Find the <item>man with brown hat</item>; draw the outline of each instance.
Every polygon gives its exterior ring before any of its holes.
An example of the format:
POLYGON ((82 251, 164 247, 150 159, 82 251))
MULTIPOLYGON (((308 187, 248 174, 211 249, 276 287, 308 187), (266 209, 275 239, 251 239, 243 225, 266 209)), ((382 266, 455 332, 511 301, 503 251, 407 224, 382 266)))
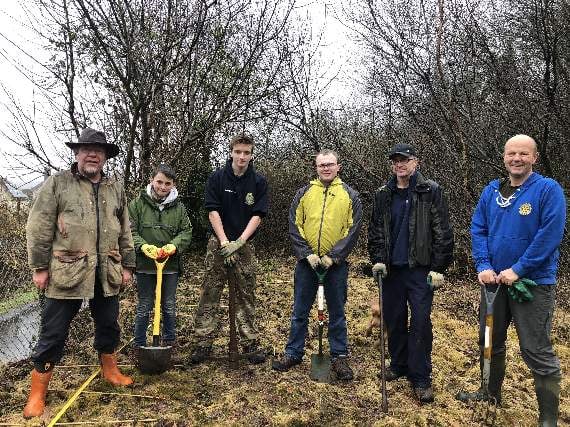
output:
POLYGON ((103 378, 115 386, 131 385, 132 379, 121 374, 117 367, 115 351, 119 343, 120 331, 118 322, 119 306, 118 294, 122 286, 130 282, 135 264, 135 256, 129 224, 126 196, 123 186, 115 180, 106 176, 102 169, 106 161, 119 153, 119 147, 107 141, 104 133, 87 127, 82 132, 77 143, 66 143, 74 152, 76 161, 69 170, 60 172, 48 178, 42 187, 30 211, 26 228, 29 265, 33 271, 33 281, 38 289, 45 292, 45 303, 42 309, 40 336, 31 358, 34 365, 31 375, 31 391, 23 413, 25 419, 42 415, 45 407, 45 397, 54 365, 60 361, 71 322, 79 310, 83 299, 89 299, 89 305, 95 328, 94 348, 98 351, 103 378))

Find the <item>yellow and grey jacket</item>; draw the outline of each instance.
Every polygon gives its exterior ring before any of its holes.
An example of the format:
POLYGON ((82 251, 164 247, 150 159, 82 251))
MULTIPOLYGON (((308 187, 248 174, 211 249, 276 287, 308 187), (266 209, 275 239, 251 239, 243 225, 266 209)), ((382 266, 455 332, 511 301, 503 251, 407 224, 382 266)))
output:
POLYGON ((326 188, 319 179, 313 180, 307 185, 298 190, 291 205, 289 215, 289 233, 297 259, 302 259, 313 253, 321 256, 328 255, 336 262, 344 260, 357 243, 362 217, 362 207, 361 202, 356 191, 336 177, 326 188))

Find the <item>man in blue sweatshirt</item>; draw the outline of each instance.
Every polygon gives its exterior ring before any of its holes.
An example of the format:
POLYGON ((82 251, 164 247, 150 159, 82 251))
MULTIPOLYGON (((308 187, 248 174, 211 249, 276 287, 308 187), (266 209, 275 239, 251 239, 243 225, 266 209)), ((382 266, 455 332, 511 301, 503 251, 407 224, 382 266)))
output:
MULTIPOLYGON (((473 254, 479 282, 493 292, 501 283, 494 304, 493 344, 488 389, 483 388, 473 393, 460 392, 457 397, 462 401, 477 400, 493 400, 500 404, 502 383, 505 373, 505 361, 507 329, 512 319, 516 328, 523 360, 532 371, 539 408, 539 426, 555 426, 557 422, 560 390, 560 363, 552 347, 550 336, 555 297, 555 288, 559 248, 564 232, 566 204, 562 188, 554 179, 544 177, 533 171, 533 166, 538 159, 536 142, 527 135, 516 135, 508 140, 504 148, 504 162, 509 178, 492 181, 483 191, 473 216, 471 228, 473 254), (529 301, 519 302, 510 297, 506 289, 522 278, 530 279, 538 285, 532 289, 533 298, 529 301)), ((484 322, 481 322, 479 345, 484 346, 484 322)), ((480 311, 483 317, 486 309, 485 301, 482 294, 480 311)))

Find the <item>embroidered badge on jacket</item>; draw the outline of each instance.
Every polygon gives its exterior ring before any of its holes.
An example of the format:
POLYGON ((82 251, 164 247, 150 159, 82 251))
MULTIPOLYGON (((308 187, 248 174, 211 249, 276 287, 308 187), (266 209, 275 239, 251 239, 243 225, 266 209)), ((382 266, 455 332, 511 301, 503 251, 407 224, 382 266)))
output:
POLYGON ((255 203, 255 199, 254 198, 253 193, 249 192, 251 193, 247 193, 245 199, 245 203, 250 206, 254 204, 255 203))
POLYGON ((523 203, 519 208, 519 214, 522 215, 528 215, 531 213, 532 209, 532 207, 530 203, 523 203))

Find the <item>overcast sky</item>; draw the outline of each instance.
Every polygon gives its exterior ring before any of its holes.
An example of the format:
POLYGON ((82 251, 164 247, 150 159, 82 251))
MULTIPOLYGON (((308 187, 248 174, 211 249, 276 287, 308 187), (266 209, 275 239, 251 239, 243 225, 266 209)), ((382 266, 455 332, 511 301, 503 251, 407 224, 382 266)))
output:
MULTIPOLYGON (((43 53, 34 34, 26 24, 26 19, 19 0, 3 0, 0 4, 0 83, 18 99, 16 100, 30 111, 35 94, 33 84, 23 76, 20 70, 25 69, 36 73, 41 71, 40 67, 23 52, 41 60, 43 53)), ((335 17, 335 8, 338 12, 342 0, 297 0, 297 12, 300 17, 307 17, 311 20, 313 33, 315 39, 318 34, 322 34, 321 45, 322 60, 328 72, 328 77, 338 74, 339 79, 331 93, 349 97, 353 64, 351 64, 354 47, 347 36, 349 32, 335 17)), ((0 175, 10 180, 15 185, 24 187, 33 185, 32 179, 39 177, 27 175, 15 165, 13 159, 15 148, 12 143, 0 135, 0 175)), ((6 111, 7 98, 1 91, 2 95, 0 102, 0 129, 7 130, 12 119, 6 111)))

